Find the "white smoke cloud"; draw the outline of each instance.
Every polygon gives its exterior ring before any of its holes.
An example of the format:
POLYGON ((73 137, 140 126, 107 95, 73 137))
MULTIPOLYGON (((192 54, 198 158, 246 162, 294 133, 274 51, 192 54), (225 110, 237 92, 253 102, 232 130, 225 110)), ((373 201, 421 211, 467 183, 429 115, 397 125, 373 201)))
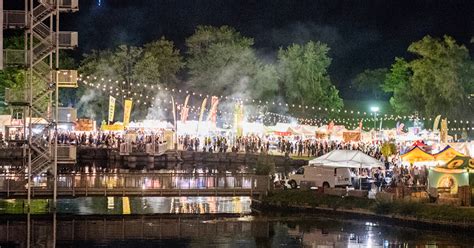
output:
POLYGON ((94 100, 95 98, 100 97, 96 90, 92 89, 87 89, 81 97, 77 105, 77 108, 83 110, 83 114, 89 118, 94 119, 95 119, 96 115, 95 111, 89 106, 90 102, 94 100))
POLYGON ((148 112, 146 116, 146 120, 159 120, 161 121, 166 120, 170 121, 168 116, 173 116, 169 114, 172 110, 172 106, 169 102, 171 101, 171 96, 162 91, 160 91, 154 96, 155 98, 153 101, 153 106, 148 108, 148 112))

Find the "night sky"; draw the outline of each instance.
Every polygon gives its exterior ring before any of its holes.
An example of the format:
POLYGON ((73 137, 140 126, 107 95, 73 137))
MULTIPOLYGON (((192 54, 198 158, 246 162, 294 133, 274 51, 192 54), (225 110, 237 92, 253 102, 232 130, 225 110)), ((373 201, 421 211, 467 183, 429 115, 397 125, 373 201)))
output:
MULTIPOLYGON (((180 49, 184 51, 184 39, 192 34, 197 25, 229 25, 234 27, 244 35, 254 38, 256 47, 261 58, 270 61, 275 59, 278 48, 295 42, 300 43, 310 40, 319 40, 328 44, 331 48, 330 56, 334 59, 330 69, 331 78, 345 98, 351 98, 350 81, 356 74, 368 68, 372 69, 390 66, 395 56, 408 57, 407 48, 411 42, 421 39, 425 35, 440 36, 447 34, 452 36, 459 42, 467 45, 473 55, 474 46, 468 42, 474 35, 474 0, 307 0, 145 0, 99 0, 85 0, 80 0, 80 11, 75 14, 62 15, 62 30, 79 31, 80 42, 78 51, 79 55, 92 49, 112 48, 120 44, 140 45, 163 36, 174 41, 180 49)), ((11 8, 21 0, 6 0, 5 9, 11 8)))

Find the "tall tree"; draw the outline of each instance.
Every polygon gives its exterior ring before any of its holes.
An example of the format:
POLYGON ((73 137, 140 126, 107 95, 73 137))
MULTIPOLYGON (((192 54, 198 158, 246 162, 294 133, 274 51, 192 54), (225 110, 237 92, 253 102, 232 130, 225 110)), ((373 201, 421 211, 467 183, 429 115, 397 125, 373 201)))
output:
POLYGON ((7 102, 6 104, 5 97, 6 88, 11 89, 19 94, 22 94, 23 86, 25 82, 25 71, 15 68, 5 68, 2 70, 0 70, 0 114, 5 114, 9 113, 9 106, 7 102))
POLYGON ((337 109, 343 106, 342 100, 339 96, 338 91, 335 86, 331 83, 327 70, 331 62, 331 58, 328 57, 329 47, 324 43, 311 41, 303 45, 294 44, 285 49, 280 49, 278 54, 279 64, 279 69, 286 101, 291 104, 306 106, 309 105, 320 106, 337 109))
MULTIPOLYGON (((78 93, 78 97, 81 97, 79 104, 81 108, 90 112, 98 113, 106 111, 104 108, 98 109, 98 106, 107 106, 107 97, 99 97, 111 94, 117 97, 117 91, 120 100, 116 107, 120 110, 122 108, 121 104, 125 98, 130 98, 135 99, 133 109, 132 118, 143 118, 146 114, 151 103, 151 99, 144 102, 143 96, 157 93, 159 87, 151 87, 154 86, 169 86, 174 85, 177 81, 177 73, 184 65, 179 52, 174 46, 173 42, 160 38, 162 39, 145 44, 143 48, 123 45, 119 46, 115 50, 93 51, 89 54, 85 55, 80 68, 80 72, 84 75, 96 77, 96 79, 88 78, 90 82, 107 83, 112 84, 114 89, 112 93, 108 92, 92 92, 81 89, 78 93), (83 95, 91 95, 92 93, 96 96, 97 100, 93 100, 88 97, 84 98, 83 95), (84 99, 91 103, 83 107, 84 99), (102 82, 102 78, 107 81, 102 82), (91 107, 95 111, 90 111, 91 107)), ((116 117, 121 118, 120 114, 116 117)))
POLYGON ((259 99, 263 101, 275 101, 275 97, 278 96, 279 87, 278 83, 280 79, 277 70, 276 66, 272 64, 257 63, 256 67, 256 71, 253 79, 253 83, 250 84, 248 88, 250 95, 253 99, 259 99))
MULTIPOLYGON (((78 71, 85 76, 92 76, 86 81, 98 84, 113 84, 112 89, 108 88, 106 93, 100 90, 92 90, 82 87, 77 91, 77 95, 80 100, 78 104, 79 111, 79 115, 84 115, 87 117, 96 118, 100 116, 105 116, 106 108, 103 107, 108 105, 108 95, 116 96, 118 91, 120 98, 116 106, 119 110, 122 108, 121 104, 125 98, 133 97, 135 92, 131 91, 134 86, 138 82, 134 73, 134 68, 141 56, 142 52, 142 48, 130 46, 122 45, 111 51, 110 50, 98 51, 93 50, 90 54, 85 54, 78 71)), ((120 114, 116 116, 120 119, 120 114)), ((96 120, 101 121, 101 119, 96 120)))
POLYGON ((396 113, 405 115, 407 114, 411 114, 415 111, 422 111, 424 103, 421 94, 416 91, 410 90, 411 86, 411 82, 412 72, 407 61, 402 58, 395 58, 395 61, 392 65, 389 72, 387 73, 382 87, 385 92, 393 94, 390 99, 390 103, 396 112, 396 113))
POLYGON ((473 108, 469 101, 469 93, 474 90, 474 65, 465 46, 457 44, 455 40, 448 36, 444 36, 442 39, 425 36, 422 40, 412 43, 407 50, 417 56, 414 60, 407 62, 402 59, 396 59, 384 83, 384 90, 394 93, 390 101, 393 107, 400 113, 406 114, 418 111, 427 116, 432 116, 440 114, 450 117, 472 116, 473 108))
POLYGON ((419 57, 410 62, 410 67, 413 72, 412 81, 412 89, 421 93, 425 103, 424 112, 427 115, 434 115, 441 114, 446 116, 455 117, 465 116, 467 111, 472 111, 472 107, 469 103, 468 94, 474 87, 474 69, 467 49, 464 45, 460 45, 451 37, 445 36, 441 39, 425 36, 422 40, 412 43, 407 50, 419 57))
POLYGON ((169 86, 173 86, 177 81, 177 73, 184 67, 184 63, 179 50, 174 47, 174 43, 163 38, 144 45, 143 53, 142 57, 135 66, 135 71, 134 73, 140 82, 150 84, 159 84, 169 86))
POLYGON ((378 69, 374 69, 372 70, 368 69, 363 72, 358 74, 354 79, 352 83, 356 90, 371 98, 372 99, 379 100, 386 97, 382 88, 385 77, 388 72, 387 68, 380 68, 378 69))
POLYGON ((230 95, 237 89, 242 89, 242 84, 249 81, 255 74, 255 70, 257 63, 257 59, 254 51, 251 46, 253 45, 253 39, 244 37, 233 28, 226 26, 219 27, 205 26, 198 26, 194 34, 186 40, 187 52, 188 56, 187 65, 189 72, 191 86, 201 92, 216 95, 230 95))

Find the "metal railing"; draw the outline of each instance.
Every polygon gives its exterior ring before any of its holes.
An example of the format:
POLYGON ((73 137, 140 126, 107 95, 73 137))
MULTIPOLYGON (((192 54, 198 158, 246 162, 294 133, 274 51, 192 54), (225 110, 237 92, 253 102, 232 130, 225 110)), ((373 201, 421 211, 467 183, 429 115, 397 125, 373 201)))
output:
POLYGON ((5 65, 18 66, 23 66, 26 64, 25 55, 25 50, 17 49, 4 49, 3 53, 4 57, 4 61, 5 65))
POLYGON ((70 122, 74 122, 77 118, 77 109, 68 107, 59 107, 58 110, 58 117, 56 117, 56 113, 53 113, 53 117, 60 123, 62 123, 66 122, 66 123, 70 122))
POLYGON ((120 155, 129 155, 132 153, 145 153, 149 155, 160 155, 165 153, 167 149, 167 144, 166 142, 157 144, 155 143, 151 143, 143 144, 145 143, 135 144, 131 144, 130 142, 126 142, 121 144, 119 149, 120 155))
MULTIPOLYGON (((187 195, 247 195, 262 194, 266 193, 269 188, 269 178, 266 176, 262 176, 250 174, 237 174, 233 175, 225 174, 170 173, 152 173, 144 174, 123 173, 119 174, 67 174, 58 176, 58 195, 71 197, 80 196, 134 196, 187 195)), ((27 181, 25 175, 2 175, 0 178, 0 194, 4 197, 8 198, 13 197, 24 197, 27 193, 27 181)), ((32 181, 31 189, 33 197, 48 197, 52 195, 53 191, 53 181, 51 176, 36 176, 32 181)))
POLYGON ((5 88, 5 102, 6 102, 13 105, 20 104, 27 104, 29 101, 29 99, 27 95, 25 95, 25 91, 22 89, 15 89, 5 88))
POLYGON ((59 9, 62 11, 74 12, 79 10, 79 7, 78 0, 40 0, 43 4, 47 4, 51 6, 54 6, 56 3, 56 1, 59 1, 59 9))
POLYGON ((58 36, 59 43, 58 45, 63 49, 72 49, 78 46, 78 32, 64 31, 60 31, 59 34, 59 38, 58 36))
POLYGON ((59 70, 58 72, 54 74, 56 78, 56 74, 57 76, 58 87, 69 88, 74 88, 78 87, 77 80, 78 76, 77 75, 77 70, 59 70))
POLYGON ((77 147, 73 145, 58 145, 57 149, 58 155, 58 163, 62 162, 61 161, 61 160, 65 160, 76 161, 76 151, 77 147))
POLYGON ((22 28, 26 27, 26 23, 25 12, 24 10, 4 10, 3 15, 4 20, 3 21, 3 28, 22 28))

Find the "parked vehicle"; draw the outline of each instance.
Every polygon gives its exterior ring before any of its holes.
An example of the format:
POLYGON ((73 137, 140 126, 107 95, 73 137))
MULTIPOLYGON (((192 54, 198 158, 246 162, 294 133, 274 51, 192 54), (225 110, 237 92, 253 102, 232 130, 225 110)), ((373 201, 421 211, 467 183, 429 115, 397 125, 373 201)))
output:
POLYGON ((288 183, 292 188, 296 188, 303 183, 308 184, 313 187, 321 187, 325 188, 334 187, 345 187, 353 185, 351 179, 353 176, 349 168, 339 167, 326 166, 322 165, 311 165, 309 166, 304 166, 298 169, 295 174, 290 175, 288 183))

